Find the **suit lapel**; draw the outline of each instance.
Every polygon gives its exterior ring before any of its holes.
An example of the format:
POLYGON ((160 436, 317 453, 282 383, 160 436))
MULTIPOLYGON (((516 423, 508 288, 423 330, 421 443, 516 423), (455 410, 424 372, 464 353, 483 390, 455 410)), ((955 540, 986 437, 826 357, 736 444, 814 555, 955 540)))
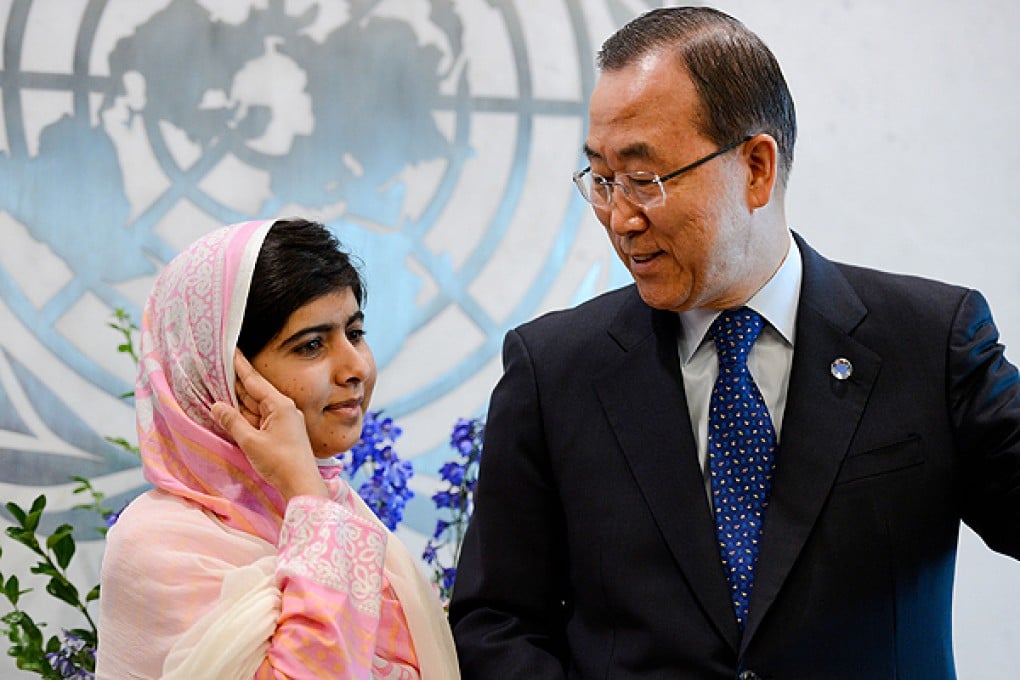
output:
POLYGON ((677 348, 677 319, 674 314, 652 310, 635 293, 611 325, 610 332, 623 351, 621 358, 596 377, 594 385, 630 469, 671 552, 706 614, 735 651, 740 638, 716 545, 713 521, 707 503, 703 476, 698 464, 694 438, 680 372, 677 348))
POLYGON ((849 335, 866 315, 866 308, 837 268, 798 238, 804 265, 793 360, 772 494, 764 525, 764 534, 742 648, 746 647, 777 596, 803 547, 825 503, 857 427, 880 366, 880 357, 849 335), (835 380, 829 367, 836 358, 847 358, 854 367, 848 380, 835 380))

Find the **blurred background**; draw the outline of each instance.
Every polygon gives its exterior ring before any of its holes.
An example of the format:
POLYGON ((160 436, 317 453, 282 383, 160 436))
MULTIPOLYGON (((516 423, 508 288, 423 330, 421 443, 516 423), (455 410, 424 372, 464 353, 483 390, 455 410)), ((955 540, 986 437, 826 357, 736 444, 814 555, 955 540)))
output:
MULTIPOLYGON (((326 223, 364 262, 368 281, 367 330, 381 370, 374 405, 404 430, 395 448, 415 464, 414 491, 399 535, 418 553, 435 523, 432 495, 456 419, 484 415, 488 393, 500 374, 499 351, 504 331, 547 310, 568 306, 628 282, 599 226, 569 180, 581 165, 587 98, 595 79, 594 56, 603 39, 634 15, 662 3, 619 0, 0 0, 0 496, 26 506, 42 491, 49 497, 49 528, 70 521, 85 540, 96 519, 76 506, 71 475, 86 476, 118 506, 144 489, 137 459, 105 438, 134 438, 131 358, 116 350, 121 337, 107 325, 118 308, 136 318, 155 275, 184 245, 219 225, 260 217, 308 216, 326 223)), ((1020 6, 1007 0, 963 4, 940 0, 722 0, 712 5, 741 19, 768 43, 782 64, 798 108, 799 138, 787 204, 791 225, 830 258, 945 280, 980 289, 990 301, 1005 343, 1020 342, 1019 191, 1020 47, 1011 32, 1020 20, 1020 6)), ((1020 662, 1020 565, 994 554, 964 528, 958 568, 955 644, 960 678, 1011 678, 1020 662)), ((73 569, 82 582, 96 582, 103 542, 84 541, 73 569)), ((56 630, 67 623, 50 597, 34 592, 22 605, 56 630)), ((30 556, 4 536, 0 572, 26 572, 30 556)), ((4 657, 0 677, 21 677, 4 657)))

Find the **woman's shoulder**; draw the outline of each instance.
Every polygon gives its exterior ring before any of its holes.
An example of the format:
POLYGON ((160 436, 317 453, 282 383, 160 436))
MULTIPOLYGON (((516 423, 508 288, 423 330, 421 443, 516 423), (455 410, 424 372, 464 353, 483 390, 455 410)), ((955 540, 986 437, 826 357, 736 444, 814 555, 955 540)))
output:
POLYGON ((107 555, 123 550, 130 551, 140 558, 139 549, 143 546, 158 548, 152 553, 217 557, 233 564, 244 564, 275 551, 275 547, 258 537, 227 526, 212 513, 192 501, 158 489, 153 489, 138 496, 122 511, 117 521, 107 534, 107 555))

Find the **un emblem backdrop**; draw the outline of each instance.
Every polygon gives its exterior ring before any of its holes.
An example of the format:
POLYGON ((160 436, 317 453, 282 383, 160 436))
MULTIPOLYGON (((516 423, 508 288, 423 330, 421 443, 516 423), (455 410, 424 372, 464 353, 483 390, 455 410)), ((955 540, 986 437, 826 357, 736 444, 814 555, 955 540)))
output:
MULTIPOLYGON (((364 262, 369 287, 368 330, 382 372, 374 406, 397 419, 405 431, 398 448, 418 468, 418 486, 425 488, 447 452, 444 440, 457 417, 479 415, 499 370, 499 348, 504 330, 550 307, 568 305, 619 283, 604 236, 581 225, 589 213, 569 182, 583 140, 586 100, 594 78, 593 54, 613 25, 643 9, 642 3, 544 2, 525 12, 513 2, 424 0, 383 2, 137 0, 0 2, 4 54, 0 135, 0 329, 0 479, 5 497, 25 503, 41 490, 51 494, 54 521, 72 520, 69 476, 91 477, 115 502, 139 492, 138 460, 104 438, 134 435, 131 403, 119 396, 131 389, 133 364, 116 350, 118 335, 106 326, 114 309, 123 308, 136 318, 155 275, 183 246, 216 226, 261 216, 309 215, 326 223, 364 262)), ((431 530, 426 488, 407 514, 411 529, 431 530)))

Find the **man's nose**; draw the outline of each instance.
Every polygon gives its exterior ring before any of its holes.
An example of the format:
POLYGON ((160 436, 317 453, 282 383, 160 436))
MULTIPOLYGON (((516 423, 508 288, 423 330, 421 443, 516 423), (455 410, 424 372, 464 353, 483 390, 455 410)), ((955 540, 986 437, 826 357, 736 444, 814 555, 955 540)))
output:
POLYGON ((647 219, 643 211, 629 200, 617 186, 613 192, 608 210, 608 227, 616 234, 623 236, 644 230, 647 226, 647 219))

